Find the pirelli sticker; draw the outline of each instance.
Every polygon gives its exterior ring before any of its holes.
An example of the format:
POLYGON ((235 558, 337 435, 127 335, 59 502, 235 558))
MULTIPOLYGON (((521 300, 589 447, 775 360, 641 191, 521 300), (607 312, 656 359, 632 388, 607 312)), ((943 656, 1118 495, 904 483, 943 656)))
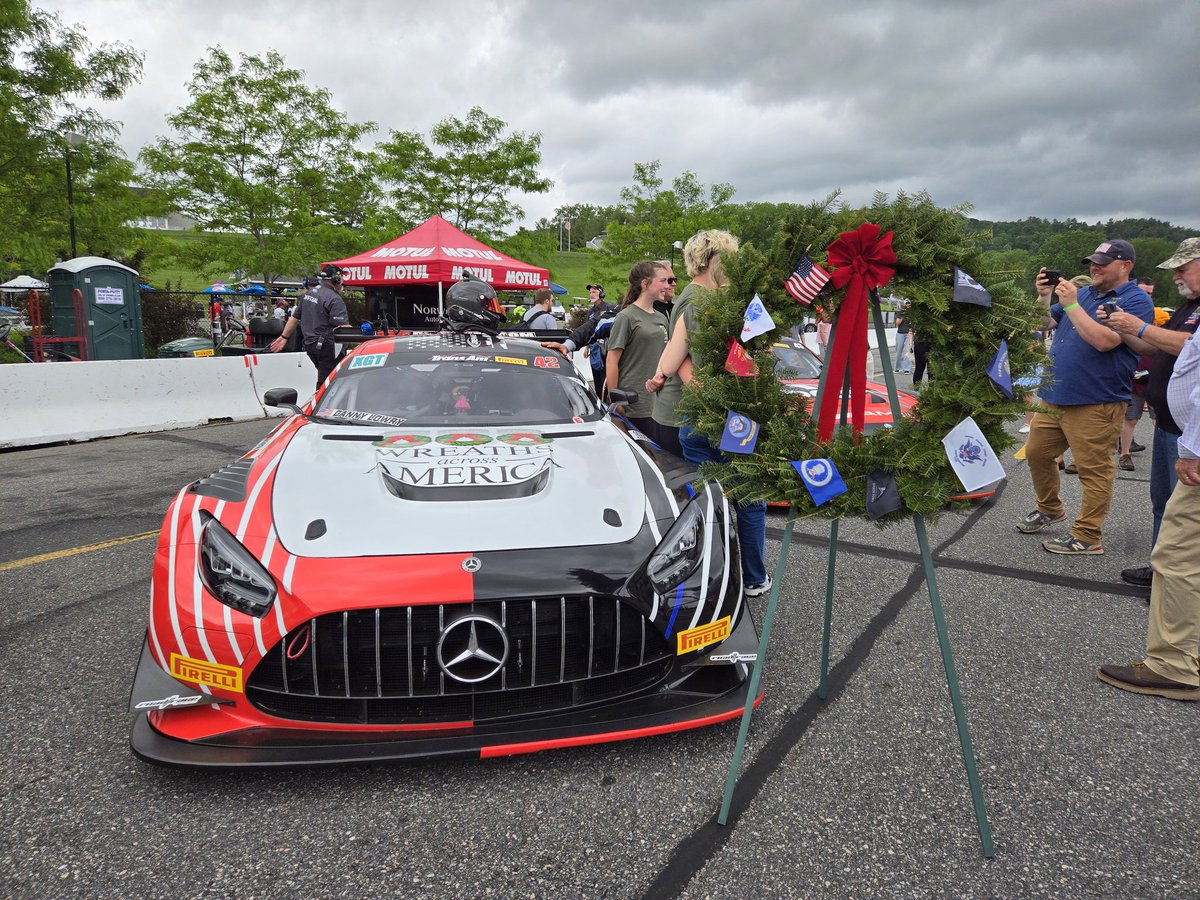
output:
POLYGON ((527 366, 528 362, 526 359, 517 357, 512 357, 496 355, 494 358, 495 362, 514 365, 527 366))
POLYGON ((731 616, 726 616, 716 621, 679 632, 677 636, 677 655, 682 655, 699 650, 705 647, 727 639, 731 632, 731 616))
POLYGON ((170 674, 181 680, 239 693, 243 693, 242 671, 238 668, 182 656, 173 652, 170 657, 170 674))

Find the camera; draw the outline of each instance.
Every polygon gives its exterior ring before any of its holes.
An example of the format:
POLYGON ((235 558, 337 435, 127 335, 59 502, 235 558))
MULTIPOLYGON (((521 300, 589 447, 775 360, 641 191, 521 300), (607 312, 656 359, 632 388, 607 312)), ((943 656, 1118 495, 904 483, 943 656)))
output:
POLYGON ((1120 310, 1120 308, 1117 302, 1109 300, 1101 304, 1101 308, 1105 311, 1106 316, 1108 316, 1120 310))
POLYGON ((1047 284, 1052 288, 1057 285, 1060 280, 1062 280, 1062 273, 1056 270, 1051 270, 1047 269, 1042 272, 1042 276, 1047 284))

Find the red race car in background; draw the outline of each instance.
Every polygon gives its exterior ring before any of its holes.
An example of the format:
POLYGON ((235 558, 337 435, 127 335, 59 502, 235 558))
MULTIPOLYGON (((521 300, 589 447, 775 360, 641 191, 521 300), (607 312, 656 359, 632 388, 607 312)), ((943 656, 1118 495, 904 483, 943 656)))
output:
MULTIPOLYGON (((780 337, 772 346, 777 376, 787 392, 807 395, 810 409, 817 392, 822 365, 822 360, 799 340, 791 337, 780 337)), ((866 385, 865 422, 864 431, 869 434, 881 428, 890 428, 893 423, 893 416, 885 384, 869 381, 866 385)), ((916 395, 900 390, 896 390, 902 415, 910 416, 919 399, 916 395)))

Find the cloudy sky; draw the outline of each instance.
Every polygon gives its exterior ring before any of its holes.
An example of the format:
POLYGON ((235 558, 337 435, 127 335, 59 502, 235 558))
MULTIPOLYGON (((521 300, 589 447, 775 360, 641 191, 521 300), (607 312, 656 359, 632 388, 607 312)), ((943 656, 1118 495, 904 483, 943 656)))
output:
POLYGON ((164 117, 187 102, 186 84, 209 46, 221 46, 232 54, 277 50, 354 121, 375 121, 381 138, 391 129, 427 132, 436 121, 478 105, 520 131, 543 133, 543 172, 556 183, 550 194, 521 198, 529 224, 565 203, 614 204, 635 163, 659 159, 666 179, 691 169, 703 183, 730 182, 739 201, 810 201, 838 188, 851 204, 867 203, 874 191, 927 190, 941 206, 971 203, 978 217, 1006 221, 1031 216, 1090 221, 1145 215, 1200 229, 1200 3, 1195 0, 791 0, 601 0, 592 3, 555 0, 391 0, 31 0, 82 26, 93 42, 125 41, 146 54, 144 80, 102 113, 124 123, 122 142, 131 155, 166 129, 164 117))

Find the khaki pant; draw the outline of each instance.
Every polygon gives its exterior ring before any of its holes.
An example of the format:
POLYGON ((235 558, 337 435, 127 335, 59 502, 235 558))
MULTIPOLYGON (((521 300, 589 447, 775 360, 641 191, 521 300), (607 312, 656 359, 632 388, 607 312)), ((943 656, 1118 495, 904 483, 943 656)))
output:
POLYGON ((1116 470, 1114 455, 1127 403, 1118 401, 1110 403, 1075 406, 1045 405, 1057 414, 1036 413, 1031 423, 1026 449, 1026 457, 1039 511, 1055 518, 1066 511, 1059 496, 1060 476, 1055 458, 1070 448, 1082 488, 1080 511, 1071 529, 1073 535, 1087 544, 1100 543, 1102 526, 1109 509, 1116 470))
POLYGON ((1147 638, 1146 666, 1159 675, 1189 685, 1200 684, 1200 533, 1200 487, 1192 487, 1178 481, 1166 507, 1151 560, 1154 572, 1147 638))

